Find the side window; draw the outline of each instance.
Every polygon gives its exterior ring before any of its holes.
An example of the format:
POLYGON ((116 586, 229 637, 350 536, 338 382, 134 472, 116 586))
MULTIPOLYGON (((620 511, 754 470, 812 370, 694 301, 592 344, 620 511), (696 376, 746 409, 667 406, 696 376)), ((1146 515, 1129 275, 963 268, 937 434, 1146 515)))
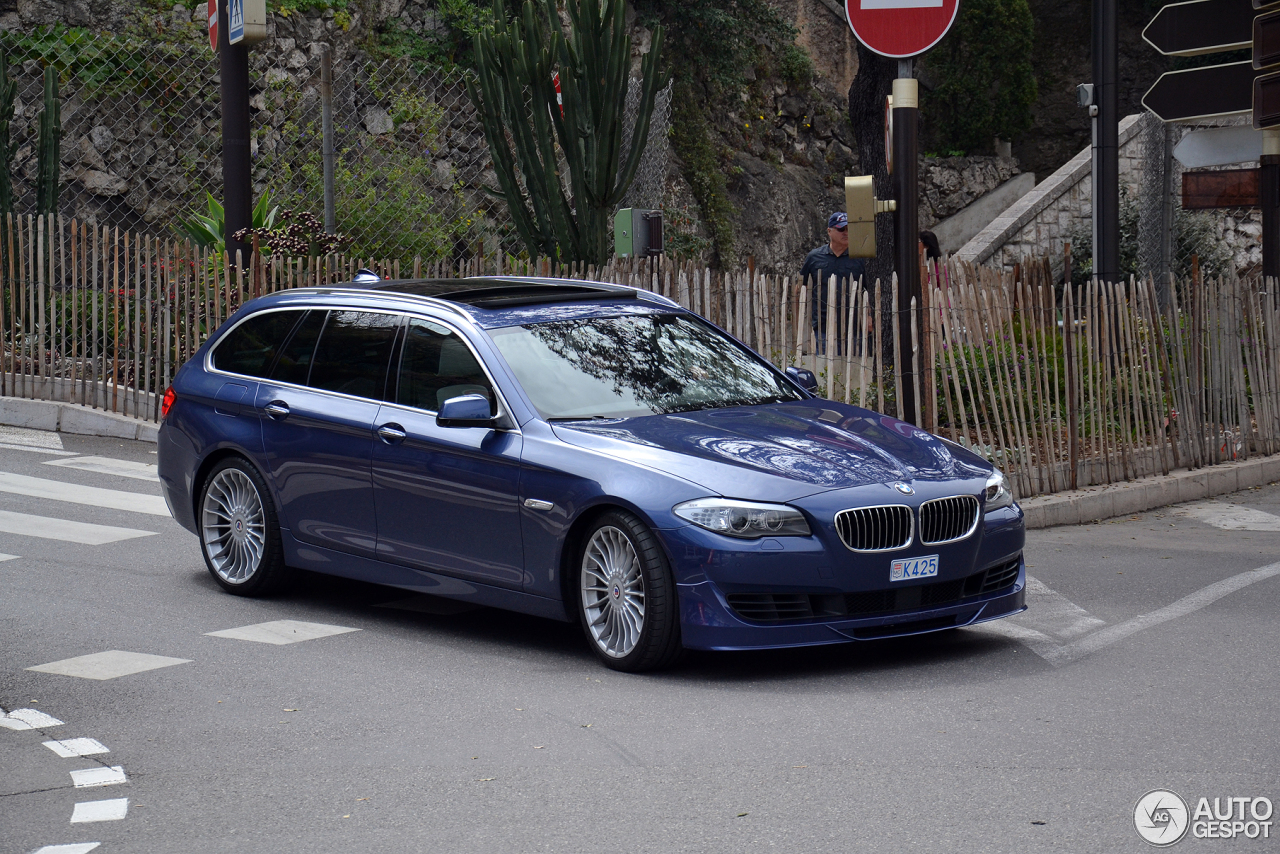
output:
POLYGON ((213 366, 218 370, 247 376, 265 378, 288 335, 304 312, 299 310, 265 312, 251 316, 229 333, 217 346, 212 355, 213 366))
POLYGON ((493 409, 494 394, 487 377, 466 343, 456 334, 447 328, 424 320, 412 320, 409 326, 401 360, 397 386, 396 403, 430 411, 437 411, 445 400, 462 395, 476 393, 484 395, 490 402, 491 413, 493 409))
POLYGON ((398 315, 335 310, 330 313, 316 349, 308 381, 309 387, 374 399, 382 399, 390 354, 401 319, 398 315))
POLYGON ((269 379, 306 386, 317 341, 328 313, 323 310, 310 310, 283 349, 269 379))

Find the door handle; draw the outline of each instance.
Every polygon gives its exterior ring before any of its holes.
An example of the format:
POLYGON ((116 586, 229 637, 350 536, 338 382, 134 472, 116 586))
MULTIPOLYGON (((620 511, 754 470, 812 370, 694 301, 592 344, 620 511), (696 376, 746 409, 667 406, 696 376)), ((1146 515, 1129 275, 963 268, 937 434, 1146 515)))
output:
POLYGON ((388 423, 378 428, 377 432, 384 442, 391 444, 395 444, 405 439, 407 435, 406 431, 399 424, 393 423, 388 423))
POLYGON ((263 409, 269 417, 278 420, 285 418, 290 414, 290 408, 282 401, 277 400, 269 403, 263 409))

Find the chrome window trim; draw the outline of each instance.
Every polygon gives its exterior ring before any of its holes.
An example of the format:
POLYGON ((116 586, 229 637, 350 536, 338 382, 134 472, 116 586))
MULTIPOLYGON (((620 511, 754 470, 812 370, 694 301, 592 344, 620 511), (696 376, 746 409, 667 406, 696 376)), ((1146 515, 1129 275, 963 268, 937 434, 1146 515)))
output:
POLYGON ((984 516, 981 503, 975 496, 968 494, 961 494, 932 499, 921 503, 917 513, 923 513, 925 507, 930 504, 957 499, 967 499, 973 501, 975 507, 973 523, 967 531, 961 535, 947 540, 929 541, 921 538, 921 545, 941 545, 960 541, 968 538, 976 531, 984 516))
POLYGON ((914 509, 910 505, 902 504, 892 504, 888 505, 871 505, 847 508, 836 513, 833 521, 836 526, 837 537, 848 550, 857 553, 882 553, 901 550, 908 548, 914 543, 916 530, 916 517, 914 509), (881 549, 855 549, 847 544, 839 532, 839 519, 843 514, 876 509, 895 509, 902 508, 906 509, 909 522, 908 536, 903 544, 881 549))

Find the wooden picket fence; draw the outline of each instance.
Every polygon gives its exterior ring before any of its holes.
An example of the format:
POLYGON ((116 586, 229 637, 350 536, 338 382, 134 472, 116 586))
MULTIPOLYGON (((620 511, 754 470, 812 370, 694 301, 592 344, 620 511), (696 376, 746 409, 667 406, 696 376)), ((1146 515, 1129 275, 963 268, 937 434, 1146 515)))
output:
POLYGON ((898 305, 896 283, 875 281, 840 290, 834 281, 820 284, 828 305, 824 329, 813 326, 815 293, 794 277, 620 258, 601 268, 501 257, 473 257, 458 264, 345 257, 293 258, 255 253, 243 264, 179 241, 122 232, 62 218, 10 217, 0 222, 0 333, 0 394, 78 403, 158 421, 160 397, 180 366, 244 301, 283 289, 347 282, 361 266, 392 278, 491 275, 539 275, 612 282, 662 294, 710 319, 779 366, 798 365, 815 371, 822 395, 896 416, 900 411, 904 373, 912 374, 919 426, 979 452, 1009 472, 1020 497, 1127 480, 1280 450, 1280 305, 1273 282, 1230 280, 1169 282, 1163 305, 1151 280, 1061 289, 1043 259, 1004 271, 950 262, 926 267, 921 304, 898 305), (911 338, 907 353, 887 331, 904 311, 910 316, 911 338))

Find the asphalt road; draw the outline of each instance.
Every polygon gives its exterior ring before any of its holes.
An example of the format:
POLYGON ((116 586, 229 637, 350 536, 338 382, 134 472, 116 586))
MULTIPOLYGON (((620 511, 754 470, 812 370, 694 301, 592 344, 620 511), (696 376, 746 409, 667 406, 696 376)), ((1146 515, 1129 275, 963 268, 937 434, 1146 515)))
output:
MULTIPOLYGON (((674 671, 642 676, 618 675, 598 665, 575 627, 318 575, 275 600, 249 600, 223 594, 207 575, 194 537, 155 511, 154 445, 0 429, 0 553, 0 630, 0 742, 0 854, 27 854, 46 846, 98 843, 72 852, 551 852, 1146 851, 1132 819, 1136 801, 1151 789, 1170 788, 1194 807, 1199 797, 1280 797, 1276 700, 1280 674, 1280 486, 1100 524, 1031 532, 1029 613, 990 626, 910 639, 765 653, 692 654, 674 671), (259 641, 211 634, 278 621, 302 621, 247 631, 259 641)), ((1188 838, 1179 851, 1280 851, 1276 840, 1188 838)))

